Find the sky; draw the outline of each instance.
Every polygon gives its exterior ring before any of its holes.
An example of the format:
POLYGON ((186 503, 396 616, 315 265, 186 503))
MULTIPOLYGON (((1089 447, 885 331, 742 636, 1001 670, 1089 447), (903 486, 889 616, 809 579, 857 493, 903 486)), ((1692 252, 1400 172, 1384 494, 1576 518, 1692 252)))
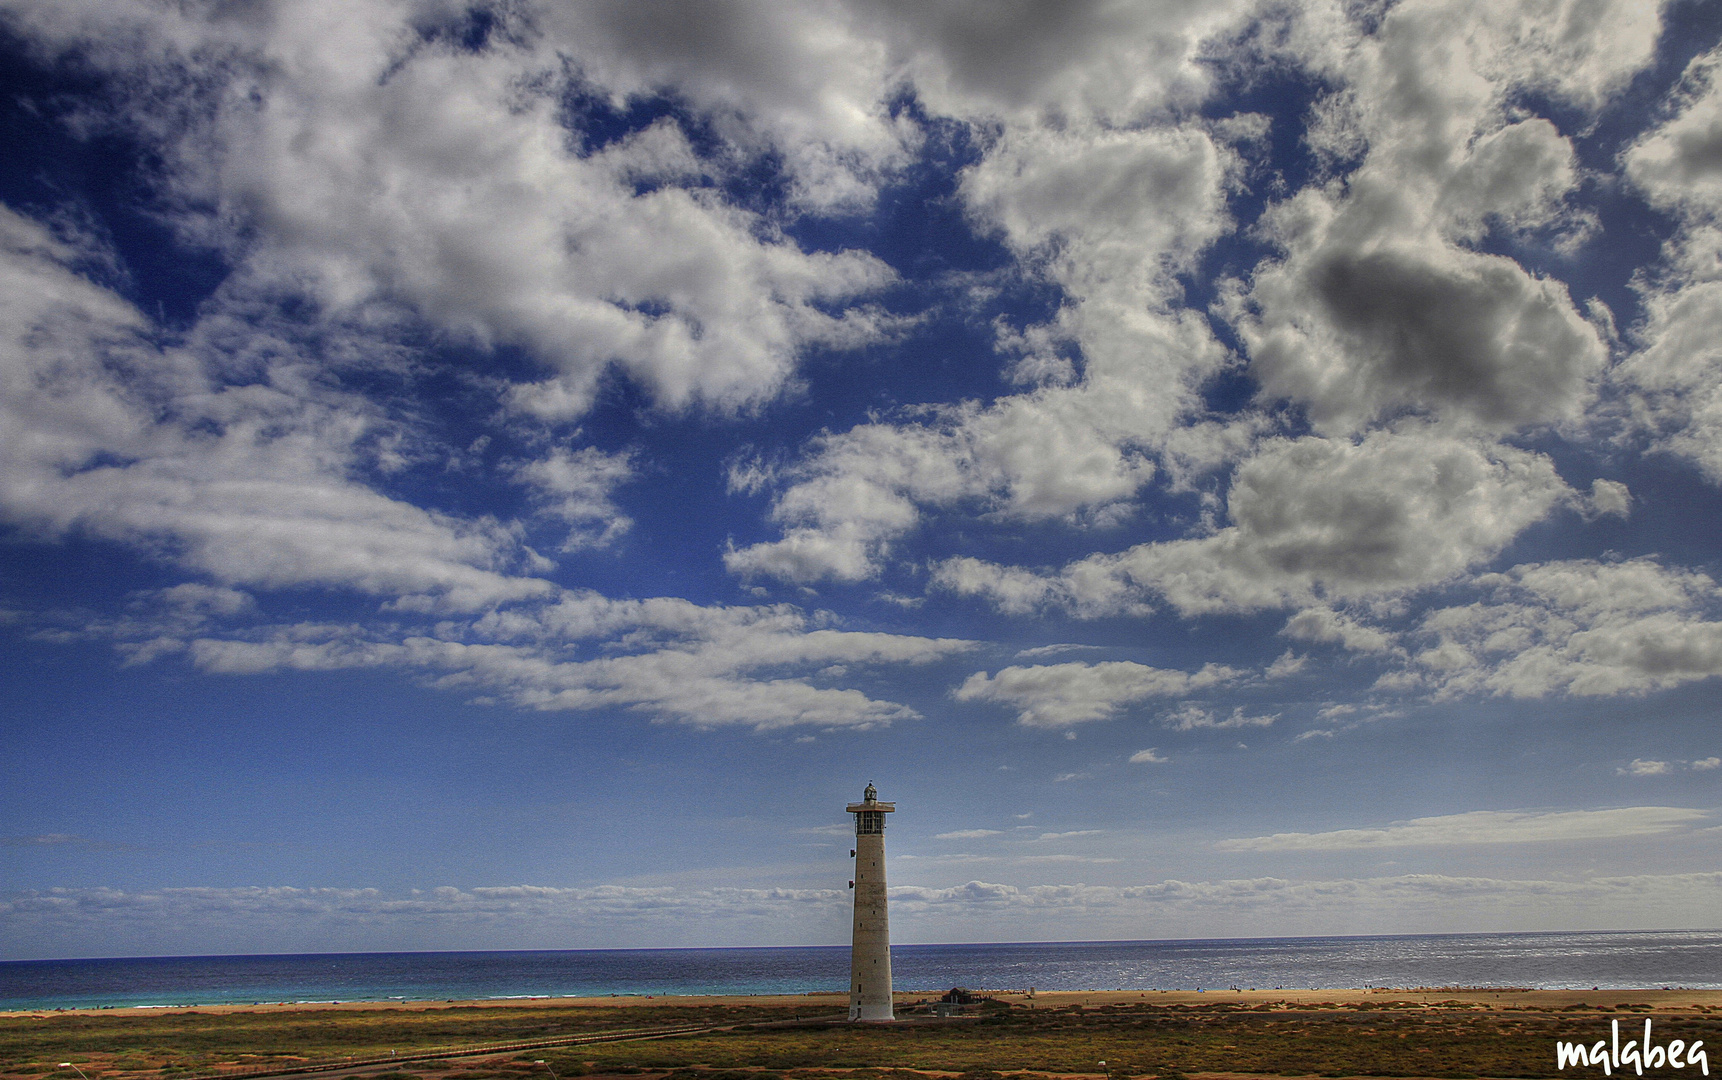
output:
POLYGON ((844 944, 849 932, 849 803, 869 781, 898 806, 887 835, 894 941, 953 942, 1716 927, 1722 879, 1722 5, 1690 0, 1370 0, 497 2, 0 0, 0 908, 0 958, 274 952, 844 944))

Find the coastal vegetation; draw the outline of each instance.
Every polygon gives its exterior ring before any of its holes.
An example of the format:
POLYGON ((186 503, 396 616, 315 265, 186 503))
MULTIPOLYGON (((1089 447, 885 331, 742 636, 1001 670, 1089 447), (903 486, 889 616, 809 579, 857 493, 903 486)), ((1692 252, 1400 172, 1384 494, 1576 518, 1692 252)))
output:
MULTIPOLYGON (((1202 1073, 1296 1076, 1555 1077, 1554 1041, 1603 1037, 1616 1017, 1629 1032, 1653 1011, 1650 1004, 1480 1004, 1475 1001, 1140 1001, 1053 1007, 991 1001, 963 1020, 871 1025, 843 1024, 829 1005, 737 1004, 507 1007, 479 1005, 434 1008, 162 1010, 149 1013, 85 1011, 0 1017, 0 1076, 39 1079, 70 1061, 91 1080, 185 1080, 355 1059, 367 1060, 363 1080, 564 1080, 576 1076, 633 1076, 645 1080, 927 1080, 928 1074, 994 1080, 1012 1073, 1174 1078, 1202 1073), (449 1049, 682 1025, 715 1025, 714 1029, 668 1038, 553 1047, 474 1058, 385 1061, 449 1049)), ((1657 1034, 1722 1049, 1722 1007, 1694 1004, 1653 1008, 1657 1034)))

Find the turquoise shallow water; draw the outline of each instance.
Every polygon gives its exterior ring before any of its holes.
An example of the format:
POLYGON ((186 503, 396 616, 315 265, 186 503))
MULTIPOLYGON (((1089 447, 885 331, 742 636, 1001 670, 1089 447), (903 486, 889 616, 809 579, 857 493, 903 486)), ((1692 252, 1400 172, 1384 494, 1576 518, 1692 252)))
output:
MULTIPOLYGON (((1376 986, 1669 987, 1722 988, 1722 930, 1200 940, 895 946, 892 951, 895 986, 912 992, 952 987, 1070 989, 1346 988, 1376 986)), ((337 954, 130 958, 0 962, 0 1009, 203 1004, 267 1001, 425 1000, 621 994, 790 993, 845 990, 849 949, 842 947, 337 954)))

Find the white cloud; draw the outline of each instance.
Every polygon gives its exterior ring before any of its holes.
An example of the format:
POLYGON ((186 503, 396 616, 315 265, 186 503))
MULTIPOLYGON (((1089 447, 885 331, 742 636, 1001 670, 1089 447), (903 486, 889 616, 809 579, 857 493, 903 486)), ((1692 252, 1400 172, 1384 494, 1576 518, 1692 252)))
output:
MULTIPOLYGON (((1207 535, 1093 556, 1052 574, 957 556, 934 566, 933 586, 985 598, 1014 615, 1055 605, 1079 615, 1142 613, 1156 594, 1187 615, 1392 596, 1445 582, 1493 556, 1529 525, 1563 504, 1589 515, 1625 513, 1626 492, 1608 480, 1583 501, 1560 480, 1548 458, 1492 441, 1494 433, 1578 420, 1608 357, 1598 330, 1575 308, 1562 283, 1532 276, 1510 259, 1470 249, 1491 231, 1563 233, 1576 244, 1592 226, 1563 201, 1577 182, 1572 146, 1547 120, 1514 117, 1506 103, 1530 87, 1592 111, 1651 59, 1659 24, 1656 13, 1631 4, 1419 2, 1395 5, 1368 34, 1324 5, 1308 5, 1290 18, 1279 46, 1346 88, 1321 105, 1316 141, 1362 153, 1364 162, 1342 185, 1314 185, 1270 209, 1263 229, 1282 250, 1229 292, 1223 308, 1244 340, 1264 398, 1293 400, 1327 436, 1229 446, 1210 465, 1241 455, 1228 498, 1231 525, 1207 535), (1449 40, 1454 25, 1470 27, 1462 47, 1449 40), (1406 424, 1406 413, 1424 416, 1427 425, 1406 424)), ((1381 632, 1301 621, 1299 630, 1367 652, 1390 648, 1381 632)), ((1024 213, 1018 233, 1032 240, 1035 217, 1024 213)))
MULTIPOLYGON (((371 888, 201 887, 142 890, 91 888, 0 893, 0 937, 71 955, 96 939, 144 943, 176 940, 182 926, 197 926, 198 940, 226 950, 253 951, 270 941, 309 951, 352 949, 383 941, 400 948, 432 948, 452 940, 472 948, 549 947, 570 942, 589 947, 738 944, 746 942, 815 943, 843 930, 848 896, 842 889, 648 887, 613 885, 574 888, 517 885, 390 891, 371 888)), ((1192 937, 1294 932, 1298 927, 1383 933, 1474 931, 1478 925, 1522 929, 1598 923, 1634 928, 1700 924, 1722 898, 1722 873, 1699 873, 1519 880, 1422 874, 1357 879, 1297 880, 1266 878, 1197 881, 1167 880, 1139 885, 1011 884, 974 880, 950 886, 901 884, 890 889, 894 929, 918 939, 983 941, 1053 916, 1080 938, 1115 937, 1148 919, 1192 937)))
POLYGON ((1670 762, 1635 758, 1626 766, 1616 770, 1618 775, 1638 777, 1665 775, 1670 771, 1670 762))
POLYGON ((1715 617, 1722 594, 1707 575, 1663 567, 1655 559, 1644 558, 1615 563, 1580 560, 1518 566, 1505 573, 1485 576, 1477 584, 1491 591, 1490 600, 1429 611, 1417 630, 1425 645, 1413 654, 1408 685, 1427 685, 1443 696, 1480 692, 1523 699, 1553 695, 1598 696, 1641 693, 1722 674, 1722 622, 1715 617))
POLYGON ((543 512, 569 525, 569 531, 561 549, 567 551, 608 544, 631 528, 632 522, 611 500, 611 490, 633 478, 635 471, 631 453, 608 454, 590 446, 574 450, 558 445, 545 456, 515 465, 515 477, 532 491, 543 512))
POLYGON ((989 829, 966 829, 937 834, 934 838, 940 840, 958 840, 981 839, 994 836, 1003 835, 1002 831, 989 829))
POLYGON ((1201 100, 1212 77, 1212 68, 1204 62, 1203 45, 1251 10, 1245 3, 1176 0, 1152 7, 1100 4, 1050 10, 1032 5, 991 10, 982 19, 963 9, 933 5, 856 5, 905 57, 917 87, 933 110, 1024 125, 1048 116, 1092 116, 1110 127, 1127 128, 1170 107, 1201 100))
POLYGON ((1619 366, 1615 377, 1630 393, 1635 423, 1654 438, 1653 446, 1693 461, 1713 483, 1722 482, 1722 350, 1717 345, 1722 328, 1722 275, 1717 274, 1716 255, 1722 247, 1722 169, 1717 166, 1717 148, 1722 145, 1722 48, 1693 59, 1673 100, 1673 115, 1662 125, 1644 135, 1622 156, 1626 175, 1653 205, 1677 215, 1682 229, 1667 246, 1663 272, 1640 283, 1646 317, 1632 336, 1639 349, 1619 366))
POLYGON ((853 835, 853 827, 849 825, 832 824, 830 825, 807 827, 795 831, 802 834, 837 837, 848 837, 853 835))
MULTIPOLYGON (((929 586, 959 595, 981 597, 1003 614, 1027 615, 1059 602, 1069 604, 1077 592, 1077 584, 1065 582, 1056 577, 1025 568, 1002 566, 969 556, 956 556, 934 563, 929 586)), ((1143 601, 1126 602, 1118 585, 1102 573, 1084 575, 1081 585, 1098 579, 1099 589, 1084 590, 1090 595, 1099 590, 1105 606, 1090 600, 1090 605, 1106 613, 1119 612, 1141 615, 1149 614, 1153 609, 1143 601)))
POLYGON ((1677 831, 1708 816, 1708 811, 1663 807, 1634 807, 1595 811, 1480 811, 1417 819, 1376 828, 1340 830, 1320 833, 1287 833, 1220 841, 1215 848, 1225 851, 1328 851, 1382 848, 1563 842, 1659 835, 1677 831))
MULTIPOLYGON (((606 369, 620 368, 664 408, 751 409, 790 386, 802 351, 880 341, 896 322, 856 300, 895 279, 884 263, 860 251, 806 252, 786 237, 781 221, 727 201, 721 182, 766 159, 783 168, 791 203, 782 216, 866 210, 880 185, 914 157, 925 132, 894 104, 908 88, 933 115, 1000 127, 963 196, 1026 250, 1052 240, 1100 251, 1075 263, 1125 262, 1124 279, 1203 244, 1223 218, 1218 182, 1231 154, 1196 127, 1167 124, 1163 108, 1200 100, 1209 82, 1203 41, 1233 26, 1248 4, 1180 3, 1149 10, 993 13, 986 20, 887 6, 815 2, 656 11, 625 3, 523 5, 499 11, 484 43, 463 48, 457 13, 374 2, 296 5, 268 17, 76 0, 50 9, 15 7, 11 19, 43 52, 70 52, 118 79, 117 117, 161 151, 164 186, 189 236, 224 249, 247 283, 309 290, 329 318, 414 320, 481 345, 518 343, 552 371, 550 378, 511 388, 517 409, 548 418, 580 415, 606 369), (613 103, 670 97, 722 145, 698 152, 674 116, 605 144, 561 108, 573 93, 613 103), (998 67, 1000 53, 1025 55, 1008 76, 998 67), (1111 208, 1109 228, 1094 230, 1091 211, 1111 208)), ((1126 348, 1164 335, 1132 329, 1122 310, 1076 320, 1071 332, 1126 348)))
MULTIPOLYGON (((1654 437, 1653 447, 1692 461, 1712 483, 1722 483, 1722 347, 1722 280, 1694 280, 1687 284, 1645 295, 1646 320, 1635 332, 1643 347, 1620 365, 1615 375, 1632 395, 1633 420, 1654 437)), ((1719 236, 1704 236, 1705 246, 1694 256, 1713 257, 1719 236)))
POLYGON ((1049 656, 1059 655, 1075 651, 1080 651, 1100 648, 1100 646, 1062 643, 1052 645, 1033 647, 1020 650, 1015 654, 1015 659, 1036 659, 1049 656))
POLYGON ((349 626, 264 627, 243 638, 200 637, 185 644, 190 658, 206 671, 241 674, 284 669, 309 671, 386 665, 424 673, 441 687, 498 694, 519 707, 549 711, 621 708, 702 728, 741 725, 761 732, 796 726, 867 729, 919 715, 906 705, 871 698, 858 689, 812 686, 809 675, 828 674, 832 665, 918 664, 932 662, 970 649, 971 642, 831 629, 792 607, 704 607, 674 597, 620 602, 589 592, 566 592, 552 604, 501 608, 465 625, 449 622, 417 631, 397 629, 387 635, 349 626), (600 646, 600 655, 584 660, 569 657, 582 642, 600 646))
POLYGON ((1419 242, 1359 249, 1356 238, 1346 232, 1339 240, 1304 240, 1283 265, 1258 271, 1250 299, 1260 314, 1239 319, 1264 396, 1306 403, 1319 430, 1348 432, 1408 410, 1504 429, 1575 418, 1589 398, 1591 380, 1601 372, 1607 354, 1595 330, 1575 309, 1562 283, 1532 277, 1509 259, 1419 242))
MULTIPOLYGON (((1012 375, 1032 389, 991 401, 926 407, 810 441, 798 462, 776 477, 785 482, 770 511, 785 535, 727 554, 730 571, 800 582, 867 579, 878 574, 896 543, 929 510, 977 512, 998 520, 1066 519, 1083 524, 1116 521, 1155 469, 1149 454, 1163 447, 1187 418, 1201 412, 1199 386, 1228 360, 1201 317, 1177 310, 1181 289, 1174 277, 1230 225, 1224 197, 1244 164, 1235 151, 1203 126, 1135 116, 1129 124, 1107 123, 1133 95, 1121 83, 1149 84, 1170 70, 1141 67, 1145 47, 1165 64, 1189 63, 1197 49, 1188 27, 1216 28, 1228 19, 1225 5, 1175 5, 1140 23, 1120 10, 1104 17, 1074 12, 1034 30, 1037 54, 1065 34, 1088 35, 1089 19, 1113 25, 1066 74, 1084 80, 1101 76, 1115 93, 1102 99, 1081 93, 1064 116, 1007 107, 983 158, 963 173, 959 194, 977 227, 995 232, 1018 259, 1018 269, 1058 287, 1065 302, 1052 320, 1024 327, 997 326, 999 351, 1014 357, 1012 375)), ((942 33, 976 33, 969 20, 932 19, 942 33)), ((920 63, 923 72, 950 92, 950 67, 920 63)), ((1194 90, 1206 82, 1192 63, 1178 82, 1194 90)))
POLYGON ((1338 643, 1348 650, 1369 653, 1388 652, 1393 646, 1393 636, 1380 629, 1360 623, 1325 606, 1317 606, 1302 610, 1290 618, 1281 633, 1295 640, 1318 643, 1338 643))
POLYGON ((93 931, 123 941, 161 940, 194 925, 201 939, 255 952, 259 941, 357 945, 382 940, 405 941, 428 947, 438 940, 479 940, 494 944, 526 938, 548 942, 573 934, 595 943, 623 939, 640 943, 680 939, 687 933, 758 932, 765 927, 794 921, 835 922, 848 901, 846 891, 833 889, 743 888, 688 889, 611 885, 577 888, 516 885, 464 888, 449 886, 398 891, 347 887, 181 887, 129 891, 106 887, 0 893, 0 925, 13 940, 43 943, 70 934, 93 931))
POLYGON ((1131 764, 1158 764, 1167 763, 1170 759, 1157 753, 1156 748, 1148 748, 1132 754, 1128 760, 1131 764))
POLYGON ((1211 710, 1192 703, 1186 703, 1161 719, 1165 725, 1179 731, 1188 731, 1198 729, 1227 729, 1270 726, 1278 719, 1278 715, 1248 715, 1242 706, 1235 707, 1229 716, 1217 718, 1211 710))
POLYGON ((1597 332, 1575 308, 1562 283, 1533 276, 1510 259, 1467 248, 1492 230, 1564 232, 1566 244, 1581 243, 1595 223, 1563 204, 1578 180, 1571 143, 1547 120, 1516 114, 1509 101, 1527 90, 1544 93, 1591 113, 1652 59, 1661 21, 1656 7, 1632 3, 1413 1, 1386 10, 1376 30, 1347 39, 1324 6, 1305 14, 1310 32, 1287 39, 1293 52, 1343 88, 1316 106, 1311 142, 1340 159, 1361 153, 1363 162, 1340 185, 1310 186, 1269 210, 1264 222, 1282 254, 1259 264, 1230 309, 1266 398, 1298 402, 1322 432, 1347 432, 1410 410, 1464 426, 1501 430, 1574 420, 1589 400, 1607 356, 1597 332), (1454 26, 1467 27, 1462 43, 1453 37, 1454 26))
POLYGON ((312 361, 262 327, 252 327, 249 347, 264 356, 256 382, 225 386, 216 376, 222 365, 253 359, 226 354, 209 339, 224 332, 216 317, 183 345, 160 347, 148 322, 121 298, 75 272, 79 249, 35 222, 0 207, 0 516, 40 536, 78 532, 132 544, 226 584, 260 587, 335 586, 383 596, 420 595, 442 607, 467 610, 553 591, 549 583, 517 572, 527 560, 511 530, 492 519, 460 519, 390 498, 354 479, 356 473, 387 470, 379 449, 396 427, 377 407, 323 384, 312 361))
POLYGON ((179 655, 209 673, 243 675, 274 671, 319 671, 373 667, 393 667, 484 704, 505 701, 517 707, 544 711, 622 709, 700 728, 743 726, 765 732, 799 726, 864 730, 920 715, 909 706, 872 697, 853 685, 873 680, 881 666, 935 662, 971 649, 972 642, 836 629, 828 612, 808 614, 789 605, 734 607, 697 605, 684 599, 612 600, 593 592, 560 592, 553 602, 502 605, 480 615, 415 624, 408 609, 379 624, 266 622, 254 606, 232 600, 222 591, 200 586, 140 594, 122 619, 99 619, 79 611, 16 616, 15 620, 45 641, 109 640, 133 664, 179 655), (236 607, 233 613, 211 615, 211 600, 236 607))
MULTIPOLYGON (((1225 184, 1241 163, 1200 126, 1147 127, 1130 130, 1065 126, 1057 128, 1008 129, 983 159, 964 174, 961 194, 974 216, 1001 232, 1006 244, 1023 256, 1041 252, 1050 260, 1042 272, 1064 287, 1073 302, 1064 327, 1080 339, 1101 329, 1087 314, 1087 304, 1166 294, 1165 271, 1184 266, 1229 224, 1223 202, 1225 184)), ((1106 337, 1090 337, 1085 346, 1104 345, 1106 337)))
POLYGON ((1672 115, 1662 124, 1642 136, 1622 155, 1626 174, 1655 206, 1676 211, 1689 218, 1704 219, 1722 212, 1722 92, 1716 75, 1722 64, 1722 49, 1714 49, 1691 60, 1673 97, 1672 115))
POLYGON ((1005 667, 992 676, 980 671, 969 676, 953 695, 957 700, 998 702, 1018 709, 1018 721, 1028 727, 1057 728, 1109 718, 1125 705, 1158 697, 1174 697, 1239 679, 1244 673, 1221 665, 1209 664, 1194 673, 1156 668, 1124 660, 1091 664, 1076 662, 1052 665, 1005 667))
MULTIPOLYGON (((1575 497, 1547 457, 1508 446, 1448 435, 1436 429, 1416 425, 1399 431, 1374 431, 1358 441, 1313 437, 1268 440, 1237 469, 1226 502, 1232 524, 1204 537, 1139 545, 1121 553, 1093 555, 1048 576, 962 558, 935 566, 933 584, 959 593, 983 596, 1012 611, 1055 603, 1082 617, 1136 611, 1156 593, 1185 614, 1243 611, 1336 600, 1394 596, 1447 581, 1496 554, 1525 528, 1575 497)), ((1314 640, 1347 635, 1339 618, 1316 615, 1294 622, 1314 640)), ((1385 639, 1353 629, 1350 637, 1359 647, 1383 648, 1385 639)))
MULTIPOLYGON (((482 346, 518 343, 554 373, 545 381, 515 387, 510 399, 523 412, 554 418, 583 413, 606 369, 616 365, 666 408, 747 409, 778 394, 807 346, 846 347, 880 338, 890 320, 850 302, 894 279, 886 265, 863 252, 806 253, 761 216, 723 201, 706 180, 736 163, 698 158, 677 124, 669 120, 598 149, 581 148, 584 133, 565 128, 561 104, 578 78, 617 80, 593 89, 622 96, 662 89, 647 82, 675 45, 634 35, 620 53, 595 52, 627 35, 600 32, 628 19, 618 12, 514 11, 482 49, 464 49, 436 33, 438 14, 377 3, 291 5, 266 17, 216 17, 197 8, 75 3, 52 10, 14 9, 13 17, 46 48, 71 50, 137 92, 119 105, 130 128, 156 134, 167 183, 190 233, 224 248, 248 281, 310 292, 329 318, 412 319, 482 346)), ((847 132, 884 160, 903 150, 877 103, 862 103, 865 120, 847 132)), ((761 19, 758 27, 795 25, 796 45, 817 43, 808 20, 761 19)), ((828 167, 822 180, 803 173, 808 189, 846 186, 828 167)), ((778 131, 794 135, 791 99, 780 99, 778 131)), ((823 81, 856 74, 850 63, 827 65, 823 81)), ((802 143, 801 162, 841 155, 802 143)), ((873 71, 865 92, 880 93, 875 55, 873 71)), ((734 106, 716 94, 695 106, 734 106)))
MULTIPOLYGON (((699 725, 867 727, 915 715, 913 709, 850 689, 813 686, 805 674, 837 664, 918 663, 965 649, 966 643, 837 631, 792 609, 707 608, 671 598, 613 603, 591 593, 568 593, 522 571, 547 565, 521 544, 517 529, 489 518, 463 519, 393 500, 356 479, 387 472, 381 449, 400 428, 376 406, 326 386, 291 342, 249 335, 262 352, 261 381, 226 387, 215 376, 236 358, 209 338, 235 331, 217 311, 184 346, 160 347, 137 311, 73 271, 80 250, 30 220, 0 209, 0 493, 0 516, 38 536, 89 535, 131 543, 220 583, 189 582, 136 601, 137 611, 118 619, 86 619, 76 634, 114 638, 132 663, 181 652, 205 670, 234 673, 389 665, 425 672, 444 686, 480 688, 532 709, 627 707, 699 725), (233 586, 262 591, 307 586, 349 589, 386 598, 394 622, 375 625, 258 625, 252 597, 233 586), (568 642, 608 637, 612 654, 573 660, 568 642), (414 627, 412 615, 434 613, 470 617, 414 627)), ((562 447, 514 472, 537 492, 546 511, 572 525, 569 547, 615 535, 624 522, 607 493, 630 474, 628 458, 562 447)))
POLYGON ((859 580, 877 575, 895 540, 919 524, 923 507, 960 508, 1021 520, 1063 516, 1113 505, 1130 497, 1153 473, 1153 465, 1131 445, 1131 433, 1114 428, 1102 411, 1122 405, 1117 395, 1099 390, 1049 388, 982 406, 974 402, 934 409, 929 423, 865 424, 840 434, 819 436, 805 449, 803 460, 779 474, 790 483, 774 500, 770 516, 786 528, 784 537, 727 553, 726 564, 734 574, 774 576, 788 581, 859 580))
MULTIPOLYGON (((1224 358, 1202 321, 1193 316, 1134 311, 1117 333, 1128 341, 1084 347, 1086 371, 1076 384, 1043 386, 984 405, 975 401, 917 409, 899 421, 870 423, 810 440, 799 461, 770 477, 786 484, 773 501, 770 517, 784 528, 784 537, 727 553, 726 564, 736 574, 774 576, 788 581, 861 580, 877 575, 896 541, 915 527, 926 510, 959 510, 1000 522, 1063 518, 1074 524, 1102 524, 1119 519, 1155 468, 1148 451, 1166 441, 1184 414, 1197 407, 1196 387, 1224 358)), ((746 491, 761 475, 748 469, 731 487, 746 491)))
POLYGON ((0 847, 60 847, 64 846, 105 849, 119 846, 73 834, 52 833, 48 834, 0 836, 0 847))
POLYGON ((1713 756, 1687 761, 1668 761, 1635 758, 1625 766, 1616 769, 1617 775, 1637 777, 1662 776, 1671 774, 1683 767, 1695 772, 1705 772, 1722 768, 1722 757, 1713 756))
POLYGON ((1469 932, 1479 925, 1534 929, 1587 923, 1588 918, 1646 928, 1664 925, 1699 925, 1722 896, 1722 875, 1714 872, 1565 879, 1508 879, 1421 874, 1355 879, 1303 880, 1264 878, 1190 882, 1172 879, 1151 884, 1114 886, 1074 884, 1018 885, 976 881, 950 887, 897 886, 891 889, 894 926, 978 926, 981 934, 996 934, 1012 926, 1042 924, 1049 915, 1088 934, 1110 927, 1120 931, 1145 919, 1176 926, 1191 936, 1214 936, 1218 926, 1239 937, 1268 928, 1279 934, 1319 926, 1326 932, 1405 933, 1407 928, 1469 932))

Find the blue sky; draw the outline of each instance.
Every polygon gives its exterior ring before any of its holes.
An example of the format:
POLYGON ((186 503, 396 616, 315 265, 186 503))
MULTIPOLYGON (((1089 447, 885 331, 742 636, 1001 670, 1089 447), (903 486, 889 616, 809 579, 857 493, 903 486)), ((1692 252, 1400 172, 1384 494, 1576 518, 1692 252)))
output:
POLYGON ((0 634, 0 954, 11 957, 310 950, 812 944, 846 939, 847 803, 870 780, 899 805, 888 842, 897 941, 976 941, 1711 926, 1722 907, 1722 589, 1722 8, 1689 0, 926 4, 56 3, 0 6, 0 634))

